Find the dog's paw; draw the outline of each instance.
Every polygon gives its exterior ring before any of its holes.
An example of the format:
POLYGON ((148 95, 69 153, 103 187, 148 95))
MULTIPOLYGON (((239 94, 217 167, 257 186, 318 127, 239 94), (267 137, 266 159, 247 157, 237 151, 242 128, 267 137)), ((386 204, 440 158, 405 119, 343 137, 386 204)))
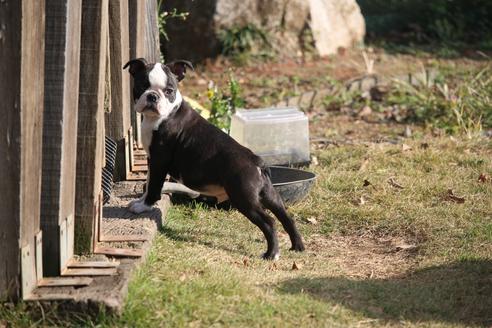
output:
POLYGON ((291 251, 302 252, 305 250, 305 247, 303 242, 301 238, 299 237, 295 237, 291 239, 292 245, 292 246, 290 249, 291 251))
POLYGON ((303 243, 302 242, 298 242, 298 243, 292 245, 292 247, 290 249, 291 251, 302 252, 305 250, 305 247, 303 243))
POLYGON ((129 210, 133 213, 138 214, 143 213, 143 212, 152 210, 152 206, 147 205, 144 200, 135 200, 137 201, 132 201, 129 205, 129 210))
POLYGON ((266 253, 262 254, 261 258, 265 260, 268 260, 275 261, 279 260, 280 256, 280 252, 268 254, 266 251, 266 253))
POLYGON ((135 199, 129 202, 127 206, 129 208, 130 208, 135 204, 139 202, 141 202, 145 199, 142 197, 135 199))

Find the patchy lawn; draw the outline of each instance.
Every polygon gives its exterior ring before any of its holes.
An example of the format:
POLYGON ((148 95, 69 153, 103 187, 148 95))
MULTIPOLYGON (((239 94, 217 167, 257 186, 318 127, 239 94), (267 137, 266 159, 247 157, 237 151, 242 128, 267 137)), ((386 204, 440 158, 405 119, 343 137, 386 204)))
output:
MULTIPOLYGON (((430 139, 408 140, 404 144, 370 143, 318 146, 315 155, 319 164, 309 167, 319 175, 316 185, 308 198, 289 209, 295 218, 306 243, 307 251, 301 254, 289 252, 288 236, 281 230, 280 237, 282 255, 278 262, 268 262, 258 259, 265 246, 261 232, 236 211, 220 210, 193 203, 173 207, 145 265, 138 272, 130 287, 128 300, 121 318, 106 317, 70 319, 82 325, 147 327, 152 326, 372 326, 445 327, 490 326, 492 322, 492 151, 491 140, 463 140, 444 137, 430 139)), ((35 317, 1 308, 0 315, 7 321, 14 320, 20 327, 34 324, 35 317)), ((45 324, 68 324, 54 312, 45 315, 45 324)))
MULTIPOLYGON (((147 262, 137 273, 130 286, 128 299, 121 317, 113 318, 101 313, 97 318, 51 311, 45 314, 35 307, 27 313, 25 304, 0 306, 0 325, 25 326, 41 325, 54 326, 72 325, 106 327, 200 326, 355 327, 447 327, 492 326, 492 139, 485 137, 450 137, 422 126, 404 125, 389 121, 370 122, 358 116, 319 108, 309 114, 311 125, 313 162, 308 169, 317 173, 317 181, 309 196, 300 203, 289 208, 305 240, 307 250, 303 253, 290 253, 288 235, 280 228, 281 259, 274 263, 258 259, 266 244, 260 231, 235 210, 225 211, 194 203, 175 206, 171 209, 161 233, 157 238, 147 262)), ((240 73, 248 104, 259 105, 284 97, 282 91, 294 81, 312 81, 298 84, 307 90, 323 82, 322 68, 332 69, 332 78, 343 80, 363 72, 363 66, 349 54, 336 59, 309 64, 305 69, 280 65, 244 68, 240 73), (260 89, 276 94, 259 94, 260 89)), ((422 58, 381 55, 381 68, 398 74, 413 69, 422 58)), ((208 79, 225 75, 211 68, 192 82, 187 82, 186 88, 197 91, 198 98, 203 100, 208 79)), ((461 70, 482 65, 467 59, 444 65, 458 65, 461 70)))
POLYGON ((282 256, 278 262, 267 262, 257 259, 265 246, 260 232, 236 211, 208 209, 198 204, 190 206, 181 205, 173 208, 149 260, 130 287, 130 296, 121 321, 128 325, 148 326, 159 322, 171 326, 193 325, 256 326, 469 326, 492 325, 492 181, 491 142, 487 141, 460 141, 444 139, 407 142, 407 146, 388 144, 371 144, 330 147, 317 151, 319 165, 310 168, 318 173, 318 183, 307 200, 290 208, 306 241, 307 251, 301 255, 289 251, 288 235, 280 233, 282 256))

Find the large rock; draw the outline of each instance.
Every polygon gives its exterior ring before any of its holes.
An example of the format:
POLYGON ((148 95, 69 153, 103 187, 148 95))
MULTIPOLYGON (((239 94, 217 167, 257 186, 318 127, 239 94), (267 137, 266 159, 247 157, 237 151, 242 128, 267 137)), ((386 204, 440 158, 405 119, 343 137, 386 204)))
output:
POLYGON ((339 47, 348 47, 355 43, 363 40, 365 29, 364 21, 355 0, 194 0, 165 0, 163 9, 170 12, 175 8, 180 12, 190 12, 186 21, 172 19, 167 21, 166 30, 170 40, 164 43, 163 49, 166 59, 186 58, 195 61, 214 56, 221 52, 218 36, 220 31, 249 24, 253 24, 268 33, 270 42, 276 51, 286 55, 295 56, 303 49, 305 32, 312 28, 317 51, 322 55, 326 55, 336 52, 339 47))
POLYGON ((365 34, 365 22, 358 5, 354 0, 309 0, 311 17, 311 28, 317 51, 322 56, 333 54, 340 48, 347 48, 357 43, 362 42, 365 34))

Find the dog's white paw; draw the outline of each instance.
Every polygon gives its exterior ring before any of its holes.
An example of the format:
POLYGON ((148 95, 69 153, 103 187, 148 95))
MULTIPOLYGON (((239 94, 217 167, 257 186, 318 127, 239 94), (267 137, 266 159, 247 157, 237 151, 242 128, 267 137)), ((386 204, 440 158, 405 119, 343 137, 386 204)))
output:
POLYGON ((272 256, 267 256, 267 253, 263 253, 260 258, 263 259, 267 260, 278 261, 280 257, 280 252, 278 252, 272 256))
POLYGON ((143 213, 143 212, 152 210, 152 206, 147 205, 144 200, 139 200, 141 199, 134 201, 132 201, 129 205, 129 210, 133 213, 138 214, 143 213))
POLYGON ((128 203, 127 207, 130 208, 135 204, 142 201, 142 198, 139 198, 135 199, 128 203))

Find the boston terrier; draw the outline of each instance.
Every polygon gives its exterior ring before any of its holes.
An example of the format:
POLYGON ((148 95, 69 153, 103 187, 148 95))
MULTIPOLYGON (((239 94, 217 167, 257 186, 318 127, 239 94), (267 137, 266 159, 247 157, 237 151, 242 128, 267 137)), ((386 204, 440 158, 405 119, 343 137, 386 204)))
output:
POLYGON ((148 63, 144 58, 130 60, 122 69, 128 68, 134 80, 133 95, 135 102, 135 110, 143 115, 142 128, 142 142, 148 158, 149 169, 145 191, 142 197, 131 202, 128 207, 131 212, 138 213, 151 210, 153 204, 161 198, 161 191, 167 174, 189 188, 197 191, 204 195, 216 197, 219 202, 227 200, 262 231, 267 241, 267 250, 262 257, 269 260, 279 259, 279 248, 274 219, 266 212, 267 208, 277 217, 288 234, 292 245, 291 250, 304 251, 303 242, 293 219, 287 214, 282 200, 270 181, 270 172, 261 159, 218 128, 209 123, 194 110, 182 97, 177 85, 185 76, 187 68, 193 69, 190 62, 181 60, 166 64, 156 63, 148 63))

